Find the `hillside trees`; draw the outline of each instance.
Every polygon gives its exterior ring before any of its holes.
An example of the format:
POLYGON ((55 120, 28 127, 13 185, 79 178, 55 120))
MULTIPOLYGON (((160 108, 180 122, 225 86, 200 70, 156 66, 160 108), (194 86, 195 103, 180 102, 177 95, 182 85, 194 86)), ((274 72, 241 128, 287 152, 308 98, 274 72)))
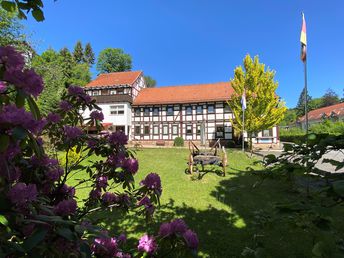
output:
POLYGON ((130 71, 132 68, 132 59, 130 55, 125 53, 122 49, 116 48, 107 48, 103 50, 102 50, 99 55, 96 67, 99 72, 102 73, 121 72, 126 71, 130 71))
POLYGON ((239 131, 243 131, 243 115, 241 102, 241 98, 244 92, 246 93, 246 97, 247 107, 245 111, 245 117, 244 128, 247 133, 252 147, 252 135, 262 130, 271 128, 282 120, 287 107, 281 102, 276 94, 278 83, 274 81, 275 72, 269 69, 265 69, 265 65, 259 62, 258 56, 255 56, 253 60, 250 55, 246 55, 243 61, 243 66, 236 67, 234 71, 234 79, 231 81, 234 93, 228 102, 234 114, 233 127, 239 131))

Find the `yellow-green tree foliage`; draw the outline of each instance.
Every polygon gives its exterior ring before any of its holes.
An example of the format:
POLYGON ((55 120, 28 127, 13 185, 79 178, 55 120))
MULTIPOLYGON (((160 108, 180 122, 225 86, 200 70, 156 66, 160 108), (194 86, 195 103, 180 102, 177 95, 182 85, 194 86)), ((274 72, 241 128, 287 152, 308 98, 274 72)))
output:
POLYGON ((266 129, 268 129, 279 123, 283 119, 286 109, 284 102, 280 101, 275 92, 279 84, 274 80, 275 72, 269 69, 270 68, 265 69, 265 65, 259 62, 258 56, 255 56, 253 60, 249 54, 243 59, 243 66, 236 67, 234 71, 234 78, 231 82, 234 92, 228 103, 232 110, 234 115, 233 128, 241 132, 242 130, 243 116, 241 100, 244 90, 246 93, 246 100, 245 121, 244 128, 250 139, 253 132, 254 133, 266 129))

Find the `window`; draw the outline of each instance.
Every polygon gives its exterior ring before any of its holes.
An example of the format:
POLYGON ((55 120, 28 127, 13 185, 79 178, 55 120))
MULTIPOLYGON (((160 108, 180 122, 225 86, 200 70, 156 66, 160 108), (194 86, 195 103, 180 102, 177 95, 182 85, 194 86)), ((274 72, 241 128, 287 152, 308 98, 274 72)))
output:
POLYGON ((197 125, 196 132, 197 135, 200 135, 201 133, 201 125, 197 125))
POLYGON ((140 135, 141 133, 141 127, 139 126, 135 126, 135 135, 140 135))
POLYGON ((168 135, 168 125, 163 125, 163 135, 168 135))
POLYGON ((154 107, 153 110, 153 116, 159 116, 159 107, 154 107))
POLYGON ((116 90, 110 90, 110 95, 115 95, 116 94, 116 90))
POLYGON ((92 95, 94 96, 98 96, 99 95, 99 91, 97 90, 92 92, 94 93, 92 95))
POLYGON ((124 105, 112 105, 114 106, 110 106, 110 114, 113 115, 124 115, 124 105))
POLYGON ((187 106, 186 109, 186 115, 192 115, 192 106, 187 106))
POLYGON ((144 135, 149 135, 150 131, 150 127, 148 126, 144 126, 144 135))
POLYGON ((117 94, 124 94, 124 89, 122 88, 118 88, 116 91, 117 94))
POLYGON ((230 107, 226 102, 224 105, 224 113, 231 113, 231 111, 230 107))
POLYGON ((223 138, 224 134, 224 126, 220 125, 221 126, 216 126, 216 138, 223 138))
POLYGON ((273 136, 272 133, 272 129, 266 129, 268 130, 263 130, 262 132, 262 136, 265 137, 272 137, 273 136))
POLYGON ((186 125, 186 134, 188 135, 192 135, 192 125, 186 125))
POLYGON ((208 113, 210 114, 215 112, 215 110, 214 105, 208 105, 208 113))
POLYGON ((198 114, 202 114, 203 112, 203 106, 199 105, 201 106, 197 106, 196 113, 198 114))
POLYGON ((140 116, 141 115, 141 111, 140 108, 135 108, 134 111, 135 116, 140 116))
POLYGON ((144 116, 149 116, 150 114, 150 108, 144 108, 144 116))
POLYGON ((159 135, 159 126, 157 125, 156 124, 153 128, 153 134, 155 135, 159 135))
POLYGON ((168 106, 170 107, 167 107, 167 116, 173 116, 174 110, 172 106, 168 106))
POLYGON ((172 134, 174 135, 178 135, 178 125, 173 125, 172 128, 172 134))

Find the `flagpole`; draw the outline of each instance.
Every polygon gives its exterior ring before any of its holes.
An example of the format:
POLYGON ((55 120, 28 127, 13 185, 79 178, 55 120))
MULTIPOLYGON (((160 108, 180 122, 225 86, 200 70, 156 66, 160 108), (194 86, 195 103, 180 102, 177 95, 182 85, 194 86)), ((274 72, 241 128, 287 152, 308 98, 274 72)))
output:
POLYGON ((242 134, 242 150, 244 153, 244 129, 245 115, 245 109, 243 109, 243 116, 242 129, 243 127, 242 134))
POLYGON ((307 57, 304 62, 304 75, 305 91, 305 120, 306 124, 305 127, 306 131, 306 135, 308 135, 308 97, 307 80, 307 57))

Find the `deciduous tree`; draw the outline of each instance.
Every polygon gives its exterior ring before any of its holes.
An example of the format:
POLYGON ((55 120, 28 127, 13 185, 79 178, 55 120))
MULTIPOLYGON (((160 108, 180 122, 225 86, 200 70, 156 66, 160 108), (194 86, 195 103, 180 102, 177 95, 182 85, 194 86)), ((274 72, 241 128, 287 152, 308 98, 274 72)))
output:
POLYGON ((340 102, 340 100, 338 94, 331 89, 329 87, 326 92, 322 97, 322 107, 330 106, 336 104, 340 102))
POLYGON ((150 76, 144 76, 144 77, 146 84, 147 88, 151 88, 156 86, 156 80, 155 80, 150 76))
POLYGON ((132 59, 130 55, 125 53, 122 49, 116 48, 108 48, 101 51, 98 57, 97 66, 97 70, 101 73, 119 72, 131 70, 132 66, 132 59))
POLYGON ((286 109, 285 105, 276 94, 278 83, 274 80, 275 72, 269 69, 270 68, 265 69, 265 65, 259 62, 258 55, 253 59, 247 54, 243 61, 243 66, 236 67, 234 71, 234 79, 231 81, 234 93, 228 102, 234 114, 233 125, 234 129, 241 131, 243 130, 243 115, 241 101, 242 96, 245 90, 246 96, 246 100, 247 106, 245 112, 244 130, 248 133, 251 149, 252 147, 252 134, 267 129, 271 128, 279 123, 283 119, 286 109))

